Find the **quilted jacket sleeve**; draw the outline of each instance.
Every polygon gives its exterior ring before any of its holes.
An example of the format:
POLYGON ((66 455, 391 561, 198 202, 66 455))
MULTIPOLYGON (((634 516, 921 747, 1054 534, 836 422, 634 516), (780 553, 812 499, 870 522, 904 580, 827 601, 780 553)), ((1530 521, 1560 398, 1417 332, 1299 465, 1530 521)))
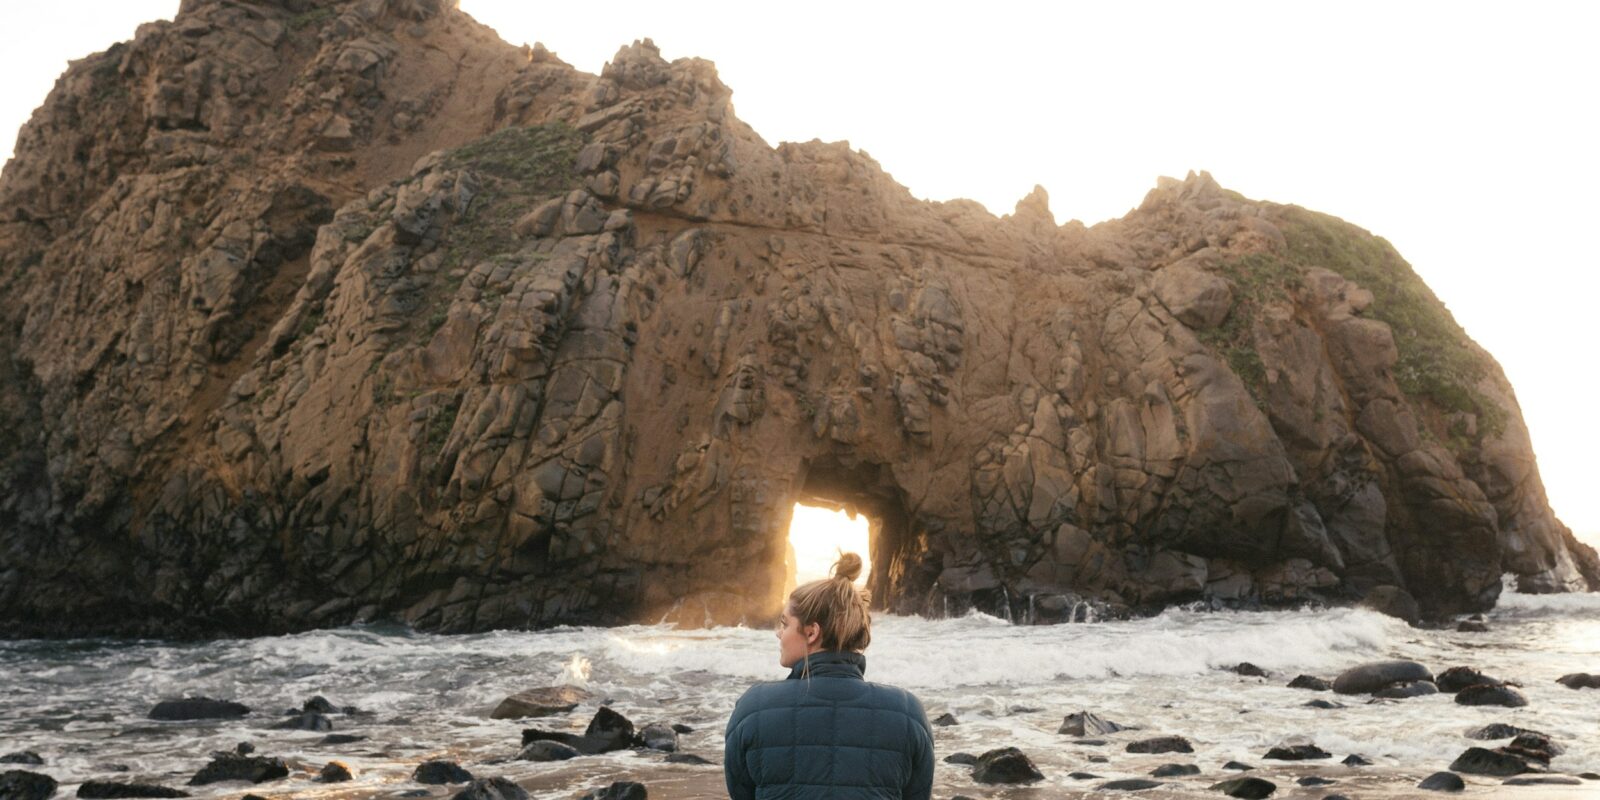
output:
POLYGON ((755 800, 755 784, 745 762, 745 747, 753 721, 749 713, 751 708, 750 693, 746 692, 737 705, 725 731, 724 769, 726 786, 731 800, 755 800))
POLYGON ((912 708, 910 725, 911 769, 908 782, 902 791, 902 800, 931 800, 934 770, 933 737, 930 724, 920 703, 916 698, 910 697, 912 708))

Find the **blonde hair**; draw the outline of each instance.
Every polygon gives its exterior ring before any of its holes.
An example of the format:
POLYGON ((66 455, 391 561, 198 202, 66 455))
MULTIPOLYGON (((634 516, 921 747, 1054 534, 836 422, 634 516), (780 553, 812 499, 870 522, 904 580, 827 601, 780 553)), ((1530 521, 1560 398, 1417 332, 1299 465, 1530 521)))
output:
POLYGON ((789 610, 802 627, 812 624, 820 625, 820 645, 824 650, 859 652, 864 651, 870 643, 870 593, 853 585, 863 569, 862 559, 856 553, 842 553, 831 569, 831 577, 813 581, 798 587, 788 597, 789 610))

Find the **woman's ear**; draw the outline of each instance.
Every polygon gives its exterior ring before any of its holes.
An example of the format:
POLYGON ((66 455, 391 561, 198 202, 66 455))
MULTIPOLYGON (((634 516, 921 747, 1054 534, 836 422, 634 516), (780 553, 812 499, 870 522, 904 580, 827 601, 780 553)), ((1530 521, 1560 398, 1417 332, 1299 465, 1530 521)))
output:
POLYGON ((820 623, 811 623, 803 627, 802 631, 808 646, 815 645, 820 642, 820 623))

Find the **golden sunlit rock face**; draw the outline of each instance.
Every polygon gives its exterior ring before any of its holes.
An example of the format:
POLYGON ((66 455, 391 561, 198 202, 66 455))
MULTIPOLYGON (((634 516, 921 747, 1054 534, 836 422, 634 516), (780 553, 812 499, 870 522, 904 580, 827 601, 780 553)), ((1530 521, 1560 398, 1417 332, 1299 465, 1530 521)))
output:
POLYGON ((831 568, 841 552, 854 552, 863 558, 863 569, 858 582, 864 583, 869 579, 872 568, 869 543, 869 524, 865 515, 852 515, 845 511, 797 504, 788 530, 789 552, 786 566, 790 576, 786 584, 785 593, 798 585, 829 576, 831 568))
POLYGON ((136 40, 74 64, 21 136, 0 188, 0 632, 256 633, 390 618, 437 631, 668 619, 686 626, 771 619, 782 600, 795 503, 851 509, 870 522, 868 583, 877 607, 901 613, 1030 608, 1029 619, 1059 620, 1086 601, 1120 613, 1198 598, 1240 604, 1356 599, 1379 587, 1408 589, 1428 615, 1489 607, 1510 571, 1529 589, 1557 591, 1600 585, 1600 563, 1550 513, 1510 386, 1386 243, 1329 216, 1239 197, 1203 174, 1164 180, 1127 217, 1091 227, 1056 224, 1040 189, 998 220, 973 202, 923 203, 846 143, 768 144, 732 115, 731 94, 707 60, 666 61, 648 40, 623 48, 599 76, 579 72, 541 48, 514 49, 444 1, 325 2, 297 13, 278 5, 186 0, 176 22, 143 26, 136 40))

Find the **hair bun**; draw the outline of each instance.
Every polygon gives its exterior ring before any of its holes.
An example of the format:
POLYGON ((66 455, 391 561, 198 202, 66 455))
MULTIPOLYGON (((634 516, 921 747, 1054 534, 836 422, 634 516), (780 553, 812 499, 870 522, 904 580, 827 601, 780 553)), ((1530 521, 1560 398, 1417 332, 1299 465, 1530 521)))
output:
POLYGON ((853 582, 860 576, 863 566, 862 558, 854 553, 842 553, 831 569, 834 578, 853 582))

